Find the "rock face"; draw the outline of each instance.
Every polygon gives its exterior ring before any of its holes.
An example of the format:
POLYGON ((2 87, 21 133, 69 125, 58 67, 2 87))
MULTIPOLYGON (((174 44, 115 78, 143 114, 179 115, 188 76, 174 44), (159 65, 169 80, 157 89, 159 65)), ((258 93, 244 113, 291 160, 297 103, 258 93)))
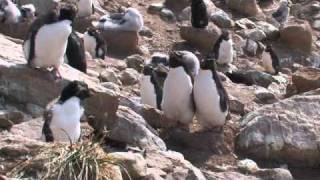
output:
POLYGON ((234 26, 234 22, 233 21, 229 16, 227 13, 220 9, 216 9, 218 10, 214 12, 211 15, 211 20, 217 25, 222 28, 230 28, 234 26))
POLYGON ((236 0, 226 0, 226 3, 230 8, 235 10, 245 15, 251 16, 255 16, 259 13, 262 12, 257 4, 256 0, 240 0, 242 1, 236 0))
POLYGON ((221 33, 220 29, 212 23, 209 23, 209 26, 205 29, 201 29, 193 28, 192 26, 188 25, 182 25, 180 28, 180 34, 182 38, 192 45, 198 48, 200 52, 201 51, 208 52, 212 50, 216 41, 217 41, 221 33))
POLYGON ((257 159, 272 160, 279 162, 284 162, 290 165, 302 167, 305 166, 315 166, 319 165, 320 155, 319 146, 320 130, 319 132, 320 124, 320 103, 320 94, 318 90, 317 92, 307 95, 303 95, 284 100, 274 104, 265 106, 245 116, 241 121, 242 128, 237 138, 236 143, 237 150, 241 153, 257 159))
POLYGON ((290 23, 286 24, 280 31, 280 41, 292 49, 298 50, 305 53, 310 53, 312 46, 312 31, 310 26, 307 21, 299 24, 290 22, 292 23, 290 23))
POLYGON ((295 72, 292 76, 292 83, 297 91, 297 93, 301 93, 306 92, 312 90, 316 90, 314 89, 320 88, 320 69, 308 67, 304 67, 306 68, 301 68, 295 72))
MULTIPOLYGON (((110 131, 109 132, 109 137, 114 140, 127 143, 145 149, 166 150, 166 146, 164 142, 158 136, 154 134, 156 132, 152 127, 148 125, 142 117, 133 111, 126 107, 120 106, 119 105, 119 109, 117 113, 117 118, 114 122, 110 123, 110 121, 104 121, 104 125, 100 123, 100 127, 109 127, 110 131)), ((96 127, 100 129, 102 128, 96 127)))
POLYGON ((102 34, 104 38, 108 45, 108 52, 109 52, 117 54, 122 54, 124 53, 129 54, 133 54, 138 52, 138 45, 139 37, 137 32, 121 31, 115 31, 110 30, 106 31, 102 31, 102 34))
POLYGON ((26 36, 29 29, 30 23, 28 22, 23 22, 25 23, 9 24, 5 24, 1 23, 0 29, 0 33, 1 33, 8 36, 19 39, 24 39, 26 36))
POLYGON ((67 65, 63 65, 61 68, 61 72, 63 79, 57 82, 53 80, 51 72, 44 71, 28 68, 25 64, 21 50, 22 48, 0 36, 1 46, 3 45, 7 48, 14 50, 16 52, 6 51, 1 51, 0 55, 4 60, 0 59, 0 94, 6 99, 10 101, 25 105, 27 107, 34 106, 44 108, 58 97, 64 86, 69 82, 75 80, 80 80, 86 82, 94 95, 86 100, 85 105, 86 112, 91 115, 97 120, 103 120, 115 117, 118 106, 118 94, 111 90, 105 88, 98 84, 99 80, 88 76, 74 69, 67 65))

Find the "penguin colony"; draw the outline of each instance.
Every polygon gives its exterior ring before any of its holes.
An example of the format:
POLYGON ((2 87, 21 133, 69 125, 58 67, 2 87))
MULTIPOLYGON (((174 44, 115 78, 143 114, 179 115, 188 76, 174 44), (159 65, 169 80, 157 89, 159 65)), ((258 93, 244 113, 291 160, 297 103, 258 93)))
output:
MULTIPOLYGON (((229 109, 229 100, 228 95, 219 77, 216 65, 228 65, 233 62, 234 52, 231 34, 227 30, 223 30, 211 53, 204 58, 198 58, 194 53, 187 51, 171 51, 168 55, 160 53, 154 53, 149 62, 145 65, 140 79, 141 103, 148 105, 163 111, 167 118, 178 123, 183 128, 187 128, 191 124, 195 117, 205 130, 221 127, 225 124, 229 109)), ((76 17, 84 17, 91 16, 95 9, 92 0, 80 0, 75 3, 60 3, 48 13, 38 17, 34 5, 30 4, 23 5, 19 8, 10 0, 0 0, 0 22, 7 24, 14 24, 28 21, 32 22, 23 44, 23 51, 29 67, 34 68, 52 69, 56 78, 62 78, 59 68, 65 61, 71 66, 85 73, 87 72, 87 64, 86 53, 90 54, 93 59, 97 58, 104 59, 107 53, 107 45, 100 32, 105 30, 128 31, 140 32, 144 24, 143 17, 136 8, 128 8, 123 13, 115 14, 107 14, 103 16, 96 22, 92 22, 93 27, 89 27, 83 35, 77 32, 71 27, 76 17)), ((46 142, 59 141, 69 141, 74 142, 78 141, 81 135, 80 120, 85 111, 81 102, 90 97, 88 85, 83 82, 73 80, 63 88, 58 102, 45 112, 42 134, 46 142)), ((208 26, 209 20, 206 5, 203 0, 191 0, 191 23, 193 27, 203 29, 208 26)), ((262 55, 262 64, 266 72, 275 75, 280 72, 280 61, 269 43, 262 55)), ((281 24, 285 23, 289 15, 290 5, 289 0, 282 0, 278 10, 271 15, 281 24)))

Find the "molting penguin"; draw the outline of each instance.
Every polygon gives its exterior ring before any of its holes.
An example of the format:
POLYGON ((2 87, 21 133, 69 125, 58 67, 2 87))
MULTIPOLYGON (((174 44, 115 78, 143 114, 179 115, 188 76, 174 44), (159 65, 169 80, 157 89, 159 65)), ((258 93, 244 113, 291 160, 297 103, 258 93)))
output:
POLYGON ((60 65, 63 63, 66 51, 68 39, 72 31, 71 25, 76 15, 76 6, 68 4, 63 6, 59 9, 55 9, 50 12, 46 15, 34 21, 29 30, 28 35, 23 45, 24 53, 30 67, 49 68, 53 68, 56 73, 57 77, 61 77, 59 70, 60 65))
POLYGON ((228 31, 223 31, 221 35, 217 41, 214 47, 215 60, 216 59, 217 59, 217 63, 222 64, 229 64, 233 62, 233 58, 234 54, 232 38, 231 39, 230 35, 228 31))
POLYGON ((118 16, 106 15, 100 18, 99 22, 93 22, 93 25, 98 28, 104 30, 115 30, 130 31, 139 32, 143 26, 144 25, 143 18, 141 14, 137 9, 133 8, 128 8, 124 13, 123 15, 118 16))
POLYGON ((163 90, 163 99, 161 105, 163 111, 166 117, 172 120, 177 121, 185 126, 192 122, 194 114, 194 109, 193 94, 193 78, 198 74, 199 68, 199 61, 197 57, 193 53, 186 51, 176 51, 170 53, 169 58, 169 67, 170 69, 166 79, 165 80, 163 90))
POLYGON ((272 15, 274 19, 275 19, 282 25, 286 22, 288 17, 290 13, 290 4, 289 0, 281 0, 280 3, 280 5, 276 12, 275 11, 272 15))
POLYGON ((14 24, 19 22, 21 17, 21 13, 17 6, 10 0, 1 0, 0 2, 0 6, 1 22, 3 23, 10 24, 14 24))
POLYGON ((21 6, 20 10, 21 12, 21 21, 30 21, 34 20, 37 15, 35 7, 33 4, 28 4, 21 6))
POLYGON ((78 16, 81 17, 92 16, 90 15, 94 14, 94 9, 93 0, 79 0, 78 3, 78 16))
POLYGON ((97 58, 104 59, 106 55, 107 50, 107 46, 104 39, 101 35, 99 31, 93 28, 88 28, 86 32, 84 33, 83 38, 85 50, 91 54, 92 58, 97 58))
POLYGON ((161 110, 162 91, 162 87, 160 82, 159 81, 159 75, 155 68, 154 68, 152 64, 147 64, 144 68, 143 70, 143 74, 140 80, 140 85, 141 99, 141 103, 146 104, 159 109, 161 110))
POLYGON ((209 129, 223 126, 225 123, 227 115, 228 115, 229 103, 228 95, 216 71, 216 65, 213 59, 206 59, 201 63, 199 72, 194 81, 194 98, 196 109, 196 116, 198 121, 204 129, 209 129))
POLYGON ((266 48, 265 52, 263 52, 262 57, 262 63, 265 70, 267 72, 274 75, 278 74, 280 70, 280 63, 279 59, 273 50, 271 46, 271 45, 268 44, 266 48))
POLYGON ((191 3, 191 22, 193 27, 196 28, 204 28, 208 26, 208 16, 207 9, 206 5, 203 0, 192 0, 191 3))
POLYGON ((42 131, 46 142, 60 141, 61 142, 68 142, 70 138, 71 142, 76 142, 80 138, 81 130, 80 123, 80 119, 84 112, 84 110, 81 105, 81 101, 89 97, 90 93, 87 84, 77 81, 73 81, 66 86, 62 91, 59 101, 49 110, 44 113, 44 123, 42 131))
POLYGON ((85 50, 82 39, 73 31, 70 35, 68 39, 67 49, 66 50, 66 58, 69 65, 74 68, 85 73, 87 72, 87 65, 86 61, 85 50))

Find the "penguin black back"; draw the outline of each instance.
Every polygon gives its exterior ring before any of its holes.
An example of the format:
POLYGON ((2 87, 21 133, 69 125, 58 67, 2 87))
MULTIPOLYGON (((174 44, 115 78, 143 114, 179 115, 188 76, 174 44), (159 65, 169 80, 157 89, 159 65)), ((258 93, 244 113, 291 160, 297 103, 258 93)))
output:
POLYGON ((272 65, 275 71, 275 74, 278 74, 280 70, 280 61, 278 57, 275 53, 270 44, 268 44, 265 51, 270 53, 270 54, 272 61, 272 65))
POLYGON ((206 5, 203 0, 191 0, 191 23, 194 28, 203 28, 207 27, 208 23, 208 16, 207 9, 206 5))
POLYGON ((97 58, 104 59, 106 55, 107 49, 106 43, 104 39, 101 35, 97 29, 93 28, 88 28, 87 31, 90 36, 94 37, 95 41, 96 39, 96 44, 95 53, 97 54, 95 54, 97 58))
POLYGON ((228 110, 229 102, 229 98, 227 92, 224 87, 216 70, 216 64, 214 59, 212 58, 207 58, 207 59, 201 62, 200 66, 202 70, 210 70, 212 73, 212 77, 215 82, 219 96, 220 96, 220 107, 222 112, 224 112, 228 110))
POLYGON ((220 46, 223 40, 224 41, 228 41, 230 39, 230 35, 228 31, 227 30, 223 30, 222 33, 217 41, 214 46, 214 56, 215 54, 214 58, 217 59, 219 58, 219 54, 220 46))
POLYGON ((85 51, 84 47, 83 42, 79 36, 74 32, 72 32, 68 38, 68 42, 66 52, 66 56, 68 60, 68 64, 72 67, 79 70, 85 73, 87 72, 87 64, 85 55, 85 51))

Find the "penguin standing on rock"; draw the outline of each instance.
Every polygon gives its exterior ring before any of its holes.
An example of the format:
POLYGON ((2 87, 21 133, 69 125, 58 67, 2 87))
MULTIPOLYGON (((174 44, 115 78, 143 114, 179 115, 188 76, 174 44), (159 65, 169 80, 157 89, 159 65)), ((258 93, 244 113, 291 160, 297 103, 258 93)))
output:
POLYGON ((163 97, 161 105, 163 111, 165 116, 169 119, 179 122, 183 127, 187 127, 192 122, 194 115, 194 111, 193 92, 193 81, 194 77, 198 74, 199 68, 199 61, 197 57, 193 53, 186 51, 175 51, 170 53, 169 58, 169 72, 164 82, 163 93, 163 97))
POLYGON ((194 28, 206 28, 208 25, 208 14, 206 5, 203 0, 191 0, 191 23, 194 28))
POLYGON ((225 124, 228 113, 229 107, 229 100, 228 95, 217 73, 216 69, 216 65, 213 59, 206 59, 201 63, 199 72, 194 81, 194 98, 196 109, 196 116, 198 121, 202 126, 204 130, 218 127, 222 127, 225 124))
POLYGON ((0 8, 1 22, 7 24, 14 24, 20 22, 21 14, 21 13, 17 6, 10 0, 1 0, 0 3, 0 8))
POLYGON ((230 36, 229 32, 225 30, 226 31, 222 31, 222 33, 216 43, 214 47, 215 60, 216 59, 217 59, 217 63, 220 64, 229 64, 233 62, 234 51, 233 48, 233 42, 231 37, 230 36))
POLYGON ((76 6, 69 4, 64 4, 61 8, 55 9, 50 12, 46 15, 34 21, 29 30, 28 35, 26 39, 23 44, 24 53, 30 67, 39 68, 53 68, 55 73, 56 77, 61 78, 61 75, 59 69, 64 60, 64 56, 66 52, 68 39, 72 31, 72 27, 71 25, 76 15, 77 11, 76 6))
POLYGON ((82 101, 90 96, 90 93, 87 84, 77 81, 73 81, 66 86, 62 91, 59 101, 49 110, 44 113, 44 124, 42 130, 43 137, 44 137, 46 142, 51 142, 55 141, 64 142, 69 142, 70 139, 72 143, 79 140, 81 132, 80 121, 81 116, 83 115, 84 111, 83 107, 81 105, 81 101, 82 101))
POLYGON ((82 39, 73 31, 70 35, 68 39, 68 42, 66 52, 66 58, 69 65, 74 68, 85 73, 87 72, 87 65, 86 61, 85 50, 82 39))
POLYGON ((107 50, 107 46, 104 39, 98 30, 93 28, 88 28, 86 32, 85 32, 83 36, 84 46, 86 51, 89 52, 92 57, 93 58, 97 58, 104 59, 106 55, 107 50))
POLYGON ((266 72, 271 74, 274 75, 278 74, 280 70, 280 63, 279 59, 272 48, 270 44, 269 43, 266 47, 266 50, 263 52, 262 57, 262 64, 266 72))
POLYGON ((289 16, 290 12, 290 1, 288 0, 281 0, 280 3, 280 5, 276 12, 275 11, 272 15, 272 17, 275 19, 282 25, 286 22, 289 16))

